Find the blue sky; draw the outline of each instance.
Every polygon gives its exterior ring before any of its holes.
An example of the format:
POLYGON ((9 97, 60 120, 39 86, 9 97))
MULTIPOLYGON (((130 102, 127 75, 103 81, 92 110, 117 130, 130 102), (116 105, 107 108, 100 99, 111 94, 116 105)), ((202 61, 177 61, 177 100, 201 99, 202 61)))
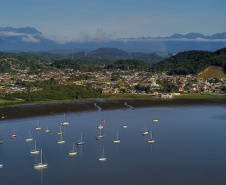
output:
POLYGON ((146 36, 144 37, 170 36, 175 33, 185 34, 193 32, 197 32, 206 35, 213 35, 211 34, 226 32, 226 15, 225 11, 226 7, 226 0, 189 0, 185 1, 181 0, 0 0, 0 27, 33 27, 43 33, 46 37, 65 40, 75 39, 82 40, 98 37, 102 37, 106 39, 118 38, 139 37, 146 36))

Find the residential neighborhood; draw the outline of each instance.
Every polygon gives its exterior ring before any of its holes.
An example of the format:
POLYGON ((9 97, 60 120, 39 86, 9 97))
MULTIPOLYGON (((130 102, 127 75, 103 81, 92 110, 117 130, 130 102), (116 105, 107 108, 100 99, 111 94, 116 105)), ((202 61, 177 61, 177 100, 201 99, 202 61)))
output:
POLYGON ((226 78, 198 78, 193 75, 176 75, 170 76, 165 73, 157 74, 153 74, 149 72, 142 71, 138 72, 130 71, 129 70, 125 71, 121 70, 111 71, 104 69, 98 72, 84 72, 77 70, 70 69, 62 70, 56 69, 55 71, 51 70, 46 73, 42 72, 38 74, 28 74, 28 70, 21 70, 16 73, 18 74, 2 73, 0 75, 0 94, 8 93, 23 92, 30 92, 42 90, 42 88, 38 88, 28 84, 31 84, 36 81, 41 81, 53 79, 59 82, 59 84, 66 85, 72 84, 79 85, 88 85, 94 88, 100 88, 103 94, 109 93, 112 94, 126 93, 133 94, 142 94, 151 95, 156 97, 167 98, 171 98, 175 95, 179 95, 185 93, 194 93, 221 94, 225 94, 226 78), (161 83, 161 82, 166 81, 173 85, 175 87, 166 91, 161 83))

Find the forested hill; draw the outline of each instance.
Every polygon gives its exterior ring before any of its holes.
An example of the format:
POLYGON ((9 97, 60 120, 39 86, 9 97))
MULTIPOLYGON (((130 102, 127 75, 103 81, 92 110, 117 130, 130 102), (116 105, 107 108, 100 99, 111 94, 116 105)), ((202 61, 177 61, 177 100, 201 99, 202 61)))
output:
POLYGON ((144 71, 142 70, 147 71, 149 69, 149 65, 146 62, 138 60, 130 59, 126 60, 119 60, 110 65, 107 66, 107 69, 113 70, 117 69, 124 70, 133 70, 144 71))
POLYGON ((219 66, 223 67, 224 72, 226 73, 226 48, 224 48, 214 52, 204 51, 193 50, 191 51, 181 52, 176 55, 172 56, 165 60, 155 64, 151 65, 151 71, 154 72, 160 72, 167 71, 169 75, 176 74, 182 75, 191 74, 196 74, 202 71, 208 67, 211 66, 219 66))

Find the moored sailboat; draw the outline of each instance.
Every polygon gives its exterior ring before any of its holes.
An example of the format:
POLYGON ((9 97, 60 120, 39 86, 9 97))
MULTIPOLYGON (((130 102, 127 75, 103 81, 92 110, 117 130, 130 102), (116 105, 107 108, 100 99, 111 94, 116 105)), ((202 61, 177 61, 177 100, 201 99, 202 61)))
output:
POLYGON ((106 161, 106 157, 104 157, 104 150, 103 148, 103 153, 102 157, 99 158, 99 161, 104 162, 102 161, 106 161))
POLYGON ((78 154, 77 153, 75 150, 75 143, 73 141, 73 148, 71 152, 69 152, 69 156, 73 156, 78 154))
POLYGON ((142 133, 142 135, 147 135, 149 133, 146 128, 146 123, 145 125, 145 129, 142 133))
POLYGON ((47 123, 47 127, 45 131, 46 133, 50 132, 49 127, 48 129, 48 125, 47 123))
POLYGON ((115 140, 113 140, 113 143, 117 144, 121 142, 120 141, 118 138, 118 133, 117 131, 117 136, 115 140))
POLYGON ((66 120, 66 116, 64 112, 64 121, 62 122, 61 123, 62 126, 65 126, 71 124, 67 121, 66 120))
POLYGON ((57 143, 60 144, 64 144, 65 142, 66 141, 62 139, 62 134, 60 135, 61 137, 60 141, 59 139, 57 143))
POLYGON ((40 121, 38 121, 38 126, 34 129, 39 130, 41 130, 42 129, 40 125, 40 121))
POLYGON ((17 137, 17 135, 15 131, 15 127, 14 125, 14 130, 12 136, 11 134, 11 139, 13 139, 17 137))
POLYGON ((77 143, 78 146, 84 145, 84 143, 86 142, 82 141, 82 132, 81 134, 81 140, 78 142, 77 143))
POLYGON ((159 121, 157 117, 157 113, 155 117, 153 120, 153 122, 158 122, 159 121))
POLYGON ((38 169, 36 170, 40 169, 47 168, 48 165, 46 161, 46 163, 43 163, 43 153, 41 148, 41 158, 40 163, 34 164, 33 168, 34 166, 34 169, 38 169))
POLYGON ((156 141, 153 139, 152 138, 152 131, 151 133, 151 137, 148 141, 148 143, 152 144, 153 143, 156 141))
POLYGON ((39 154, 39 150, 36 149, 36 140, 34 140, 35 144, 35 146, 34 150, 32 150, 31 149, 30 154, 35 155, 39 154))
POLYGON ((97 141, 98 140, 104 138, 104 136, 102 132, 102 129, 100 129, 100 134, 96 136, 97 141))
POLYGON ((30 130, 29 131, 29 136, 26 140, 26 142, 34 141, 33 140, 32 136, 31 138, 30 130))

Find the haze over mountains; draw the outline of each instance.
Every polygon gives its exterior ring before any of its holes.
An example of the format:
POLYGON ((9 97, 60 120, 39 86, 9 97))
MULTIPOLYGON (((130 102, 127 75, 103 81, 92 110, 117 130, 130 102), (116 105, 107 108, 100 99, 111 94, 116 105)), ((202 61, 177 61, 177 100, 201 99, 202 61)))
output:
POLYGON ((23 28, 15 28, 8 27, 4 28, 0 28, 0 51, 38 51, 67 52, 71 52, 73 47, 73 52, 90 52, 99 48, 117 48, 129 52, 143 52, 150 53, 154 52, 161 53, 170 53, 174 54, 182 51, 195 50, 200 50, 215 51, 222 48, 226 47, 226 32, 222 33, 217 33, 210 36, 206 36, 202 34, 198 33, 191 33, 184 35, 179 34, 175 34, 169 37, 155 37, 157 38, 150 37, 128 38, 113 39, 111 40, 98 38, 88 39, 90 40, 84 39, 83 40, 79 39, 70 41, 63 41, 59 42, 54 38, 49 38, 45 37, 42 33, 34 28, 29 27, 23 28))

